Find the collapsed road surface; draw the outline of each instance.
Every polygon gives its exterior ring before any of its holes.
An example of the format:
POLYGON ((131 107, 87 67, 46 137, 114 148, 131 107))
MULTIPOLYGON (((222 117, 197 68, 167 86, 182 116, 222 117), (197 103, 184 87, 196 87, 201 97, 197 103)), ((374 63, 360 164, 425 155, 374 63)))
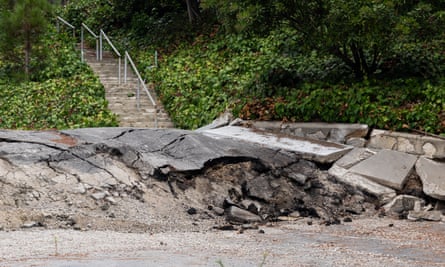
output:
POLYGON ((165 129, 98 128, 61 131, 0 131, 0 228, 8 230, 33 227, 150 232, 187 229, 206 229, 215 224, 225 228, 225 224, 262 223, 285 217, 315 217, 327 224, 338 223, 347 218, 367 212, 374 212, 376 199, 350 187, 339 184, 323 169, 325 164, 338 158, 351 148, 339 145, 326 143, 332 155, 322 154, 317 162, 316 154, 307 159, 307 155, 273 146, 260 145, 240 140, 218 137, 190 131, 165 129))
MULTIPOLYGON (((350 157, 357 154, 361 157, 362 150, 340 144, 292 137, 280 134, 261 133, 255 143, 244 129, 232 128, 235 138, 224 137, 219 130, 195 132, 179 130, 116 128, 95 128, 61 131, 0 131, 0 266, 220 266, 270 266, 376 266, 443 266, 444 260, 443 236, 444 224, 440 222, 427 223, 403 221, 379 217, 385 214, 381 208, 389 200, 352 185, 339 180, 340 167, 349 167, 350 157)), ((412 196, 399 195, 390 209, 406 212, 408 206, 416 206, 420 201, 412 196)), ((413 192, 422 197, 422 185, 412 178, 399 193, 413 192)), ((433 200, 437 207, 443 205, 441 201, 433 200)), ((425 206, 432 199, 425 198, 425 206)))

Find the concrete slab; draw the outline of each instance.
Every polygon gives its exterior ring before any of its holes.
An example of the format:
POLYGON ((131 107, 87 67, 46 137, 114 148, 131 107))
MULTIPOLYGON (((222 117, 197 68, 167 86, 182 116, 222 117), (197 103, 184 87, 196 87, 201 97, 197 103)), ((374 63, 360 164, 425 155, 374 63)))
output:
POLYGON ((376 197, 381 205, 390 202, 396 195, 395 190, 372 181, 365 177, 364 176, 349 172, 346 168, 343 168, 335 164, 329 169, 328 173, 336 178, 340 182, 351 186, 358 189, 366 192, 376 197))
POLYGON ((346 184, 375 196, 379 199, 380 204, 384 204, 389 202, 396 196, 396 192, 392 189, 372 181, 365 177, 361 175, 349 172, 349 169, 359 163, 373 156, 378 152, 370 149, 364 148, 354 148, 339 160, 335 162, 333 166, 329 169, 328 173, 333 176, 339 181, 346 184))
POLYGON ((408 195, 400 195, 395 198, 389 203, 384 206, 383 205, 383 209, 386 213, 390 213, 401 214, 401 213, 411 211, 415 209, 416 204, 417 202, 420 207, 424 206, 425 202, 423 199, 414 196, 408 195))
POLYGON ((220 128, 201 131, 204 134, 214 138, 226 138, 235 139, 258 144, 266 147, 280 149, 293 152, 305 159, 315 161, 321 163, 331 163, 337 160, 353 148, 354 147, 329 142, 300 137, 268 132, 255 129, 233 126, 229 126, 220 128))
POLYGON ((350 168, 351 172, 361 175, 378 183, 399 190, 401 190, 406 180, 413 168, 417 160, 417 156, 396 151, 388 150, 381 150, 375 155, 365 160, 350 168))
POLYGON ((423 186, 423 190, 425 194, 437 199, 445 200, 445 163, 433 161, 424 157, 420 157, 416 164, 416 170, 421 179, 423 186))
POLYGON ((354 148, 354 149, 350 151, 335 163, 337 165, 343 168, 348 169, 362 161, 376 154, 377 152, 370 149, 364 148, 354 148))

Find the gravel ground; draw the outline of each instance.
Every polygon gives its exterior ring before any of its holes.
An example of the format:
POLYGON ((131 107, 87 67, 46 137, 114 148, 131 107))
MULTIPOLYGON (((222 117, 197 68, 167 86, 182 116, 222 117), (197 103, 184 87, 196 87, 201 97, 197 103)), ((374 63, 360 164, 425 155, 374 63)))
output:
POLYGON ((201 232, 168 232, 151 234, 147 233, 128 233, 104 231, 42 230, 37 229, 18 231, 0 232, 0 266, 177 266, 250 266, 445 266, 445 224, 434 222, 415 222, 396 220, 385 218, 373 218, 369 219, 359 219, 339 225, 323 226, 314 221, 311 225, 307 219, 294 222, 279 223, 266 225, 254 230, 247 230, 242 233, 235 231, 210 230, 201 232))

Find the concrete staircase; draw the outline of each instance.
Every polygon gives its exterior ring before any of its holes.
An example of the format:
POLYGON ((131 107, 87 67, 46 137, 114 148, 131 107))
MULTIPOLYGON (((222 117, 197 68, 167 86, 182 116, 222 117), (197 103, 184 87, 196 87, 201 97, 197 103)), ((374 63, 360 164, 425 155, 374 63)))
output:
POLYGON ((118 72, 118 60, 109 52, 104 51, 102 61, 97 61, 96 56, 96 51, 92 49, 84 49, 84 55, 85 61, 93 70, 99 78, 105 88, 106 98, 109 102, 108 107, 111 111, 119 116, 119 127, 126 127, 149 128, 156 128, 155 117, 157 112, 157 128, 172 128, 173 124, 164 109, 162 105, 157 99, 153 86, 147 85, 149 92, 157 104, 157 111, 141 85, 140 96, 140 104, 138 109, 137 102, 137 97, 138 79, 128 64, 127 83, 124 83, 124 61, 122 58, 121 69, 121 82, 119 85, 118 72))

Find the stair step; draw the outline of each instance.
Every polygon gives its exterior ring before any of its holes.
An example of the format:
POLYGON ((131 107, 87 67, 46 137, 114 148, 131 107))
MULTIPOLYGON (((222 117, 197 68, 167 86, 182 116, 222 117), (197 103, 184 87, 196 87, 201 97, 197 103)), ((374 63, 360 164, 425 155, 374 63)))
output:
POLYGON ((108 102, 108 108, 119 117, 121 127, 130 127, 151 128, 155 128, 155 117, 159 128, 172 128, 174 126, 161 104, 157 101, 157 97, 152 84, 146 85, 149 92, 155 101, 157 108, 155 109, 151 101, 144 90, 140 88, 139 108, 137 107, 138 101, 136 96, 139 83, 138 79, 129 66, 127 69, 127 83, 124 82, 124 60, 121 60, 120 82, 118 76, 119 68, 118 59, 114 57, 112 53, 108 51, 104 51, 102 61, 97 61, 95 49, 84 49, 84 57, 85 61, 99 78, 105 89, 105 95, 108 102))

